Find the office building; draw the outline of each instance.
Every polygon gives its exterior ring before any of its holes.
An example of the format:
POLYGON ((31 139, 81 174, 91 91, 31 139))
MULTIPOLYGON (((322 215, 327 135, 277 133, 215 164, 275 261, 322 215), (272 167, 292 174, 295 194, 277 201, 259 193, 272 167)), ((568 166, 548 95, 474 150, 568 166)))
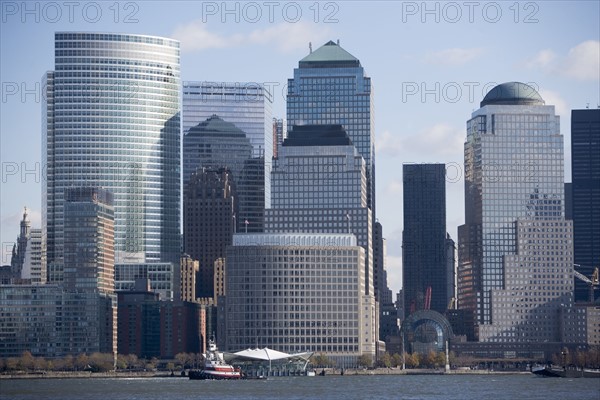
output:
POLYGON ((272 233, 351 233, 357 235, 357 244, 365 249, 365 269, 361 278, 365 280, 365 295, 374 295, 373 268, 372 224, 371 211, 367 206, 367 192, 366 169, 364 161, 341 125, 306 125, 293 127, 283 145, 278 158, 274 160, 272 175, 272 208, 265 211, 265 232, 272 233))
MULTIPOLYGON (((572 196, 572 215, 574 226, 574 245, 576 270, 589 278, 592 274, 595 267, 600 267, 600 109, 582 109, 580 110, 572 110, 571 117, 572 196)), ((575 280, 575 301, 589 301, 589 291, 588 284, 579 280, 575 280)), ((600 294, 597 290, 594 296, 597 300, 600 294)))
POLYGON ((446 236, 445 164, 403 164, 403 208, 404 219, 402 249, 403 282, 405 317, 418 310, 434 310, 441 314, 445 312, 448 302, 448 284, 446 236))
MULTIPOLYGON (((106 33, 56 32, 55 37, 55 66, 44 75, 43 161, 48 177, 43 180, 43 234, 47 249, 48 270, 64 262, 64 219, 65 189, 71 187, 103 187, 114 195, 115 255, 117 263, 170 262, 178 266, 180 249, 179 234, 180 202, 180 50, 178 41, 153 36, 106 33)), ((60 281, 60 267, 56 267, 58 274, 53 279, 60 281)))
POLYGON ((287 107, 287 126, 294 130, 296 125, 340 125, 344 128, 358 152, 365 159, 367 186, 367 206, 375 213, 375 175, 373 93, 370 78, 366 76, 359 60, 345 50, 337 43, 330 41, 309 54, 299 61, 298 68, 294 68, 294 78, 288 80, 287 107))
POLYGON ((192 259, 188 254, 183 254, 180 259, 180 264, 181 272, 180 276, 181 294, 181 301, 196 302, 196 277, 199 271, 199 261, 192 259))
POLYGON ((63 287, 69 291, 86 290, 109 294, 114 294, 114 218, 113 197, 110 192, 99 188, 85 187, 81 188, 69 188, 65 190, 64 203, 63 231, 64 239, 64 276, 63 287))
POLYGON ((278 152, 282 145, 284 140, 287 136, 287 123, 285 119, 281 118, 282 119, 273 118, 273 157, 276 158, 278 157, 278 152))
POLYGON ((192 127, 199 124, 216 114, 225 121, 231 123, 244 132, 252 147, 252 158, 260 159, 266 173, 262 176, 264 182, 262 186, 264 190, 264 208, 270 208, 270 168, 273 155, 272 114, 273 94, 264 86, 258 83, 248 82, 210 82, 191 81, 183 83, 183 98, 182 129, 185 136, 192 127))
POLYGON ((233 240, 233 245, 227 248, 227 294, 224 305, 220 305, 225 311, 225 349, 232 351, 257 347, 265 347, 284 352, 297 352, 312 351, 325 353, 341 367, 355 367, 359 356, 365 354, 374 358, 376 342, 376 307, 373 295, 365 295, 365 282, 363 275, 366 251, 358 245, 353 234, 301 234, 235 234, 233 240))
MULTIPOLYGON (((252 145, 244 132, 231 123, 224 120, 215 114, 189 129, 184 136, 183 143, 184 196, 193 173, 199 168, 228 169, 231 174, 230 180, 236 186, 236 222, 238 231, 262 232, 264 227, 265 192, 264 161, 262 157, 252 157, 252 145)), ((184 226, 186 217, 184 212, 184 226)))
POLYGON ((534 88, 518 82, 509 82, 494 87, 485 97, 467 124, 467 135, 465 146, 465 224, 459 227, 458 266, 458 306, 473 313, 481 341, 506 341, 523 340, 510 324, 525 322, 532 324, 526 329, 545 331, 554 321, 551 317, 536 320, 536 307, 547 313, 558 312, 561 303, 569 307, 567 290, 573 285, 572 274, 568 272, 572 242, 572 231, 564 218, 564 161, 563 137, 560 133, 559 117, 555 113, 554 106, 546 105, 534 88), (531 254, 549 250, 552 254, 531 254))
POLYGON ((158 294, 160 300, 176 300, 176 279, 175 266, 169 262, 167 263, 144 263, 134 264, 130 263, 124 264, 115 264, 115 291, 125 291, 134 289, 136 280, 141 279, 148 279, 151 291, 158 294))
POLYGON ((217 169, 204 167, 193 173, 187 186, 184 201, 184 250, 192 258, 199 261, 199 271, 196 281, 196 298, 211 298, 215 297, 214 284, 214 266, 217 259, 225 257, 226 246, 230 245, 235 228, 235 217, 237 213, 236 192, 230 170, 223 168, 217 169))

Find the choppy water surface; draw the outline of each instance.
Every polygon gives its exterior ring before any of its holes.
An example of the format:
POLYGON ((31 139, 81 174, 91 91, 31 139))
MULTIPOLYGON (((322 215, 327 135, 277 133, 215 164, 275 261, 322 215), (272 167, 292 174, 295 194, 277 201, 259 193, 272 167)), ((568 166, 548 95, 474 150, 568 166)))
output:
POLYGON ((600 379, 582 379, 543 378, 527 375, 513 375, 509 376, 491 375, 445 376, 346 376, 304 377, 277 377, 262 381, 193 381, 183 378, 105 379, 52 379, 0 380, 0 399, 61 399, 111 400, 116 399, 158 399, 162 400, 207 399, 329 399, 335 400, 364 399, 423 399, 498 400, 502 399, 521 400, 549 399, 600 400, 600 379))

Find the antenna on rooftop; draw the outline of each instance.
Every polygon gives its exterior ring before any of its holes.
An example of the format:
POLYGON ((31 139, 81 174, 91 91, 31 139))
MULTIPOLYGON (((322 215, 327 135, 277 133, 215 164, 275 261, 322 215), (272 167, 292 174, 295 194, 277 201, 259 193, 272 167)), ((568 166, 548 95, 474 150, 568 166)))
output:
POLYGON ((312 44, 313 43, 309 42, 309 52, 312 53, 312 44))
POLYGON ((337 44, 339 47, 340 43, 340 41, 338 38, 337 40, 337 44))

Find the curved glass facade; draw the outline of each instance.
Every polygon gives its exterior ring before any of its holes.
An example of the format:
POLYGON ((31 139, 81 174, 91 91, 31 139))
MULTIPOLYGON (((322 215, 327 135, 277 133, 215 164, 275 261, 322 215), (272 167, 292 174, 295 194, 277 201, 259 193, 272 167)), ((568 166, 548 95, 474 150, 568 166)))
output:
POLYGON ((138 262, 177 261, 179 252, 180 178, 180 57, 179 42, 164 38, 140 35, 67 32, 56 32, 55 37, 55 70, 45 74, 44 111, 46 115, 43 128, 44 143, 43 152, 47 175, 43 190, 45 236, 47 245, 48 264, 63 262, 63 205, 65 188, 76 186, 95 186, 107 189, 114 194, 116 262, 138 262))

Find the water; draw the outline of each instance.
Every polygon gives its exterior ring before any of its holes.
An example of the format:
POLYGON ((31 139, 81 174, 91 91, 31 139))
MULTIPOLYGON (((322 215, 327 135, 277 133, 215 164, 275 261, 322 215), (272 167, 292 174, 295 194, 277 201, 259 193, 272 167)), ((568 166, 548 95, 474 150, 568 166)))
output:
POLYGON ((329 399, 336 400, 371 399, 444 400, 448 399, 467 400, 489 399, 532 400, 600 400, 600 379, 582 379, 542 378, 529 375, 517 375, 505 376, 495 375, 425 376, 395 376, 381 375, 373 376, 276 377, 265 380, 228 381, 193 381, 183 378, 85 379, 46 379, 0 380, 0 399, 32 399, 80 400, 155 399, 160 400, 207 399, 291 399, 329 399))

